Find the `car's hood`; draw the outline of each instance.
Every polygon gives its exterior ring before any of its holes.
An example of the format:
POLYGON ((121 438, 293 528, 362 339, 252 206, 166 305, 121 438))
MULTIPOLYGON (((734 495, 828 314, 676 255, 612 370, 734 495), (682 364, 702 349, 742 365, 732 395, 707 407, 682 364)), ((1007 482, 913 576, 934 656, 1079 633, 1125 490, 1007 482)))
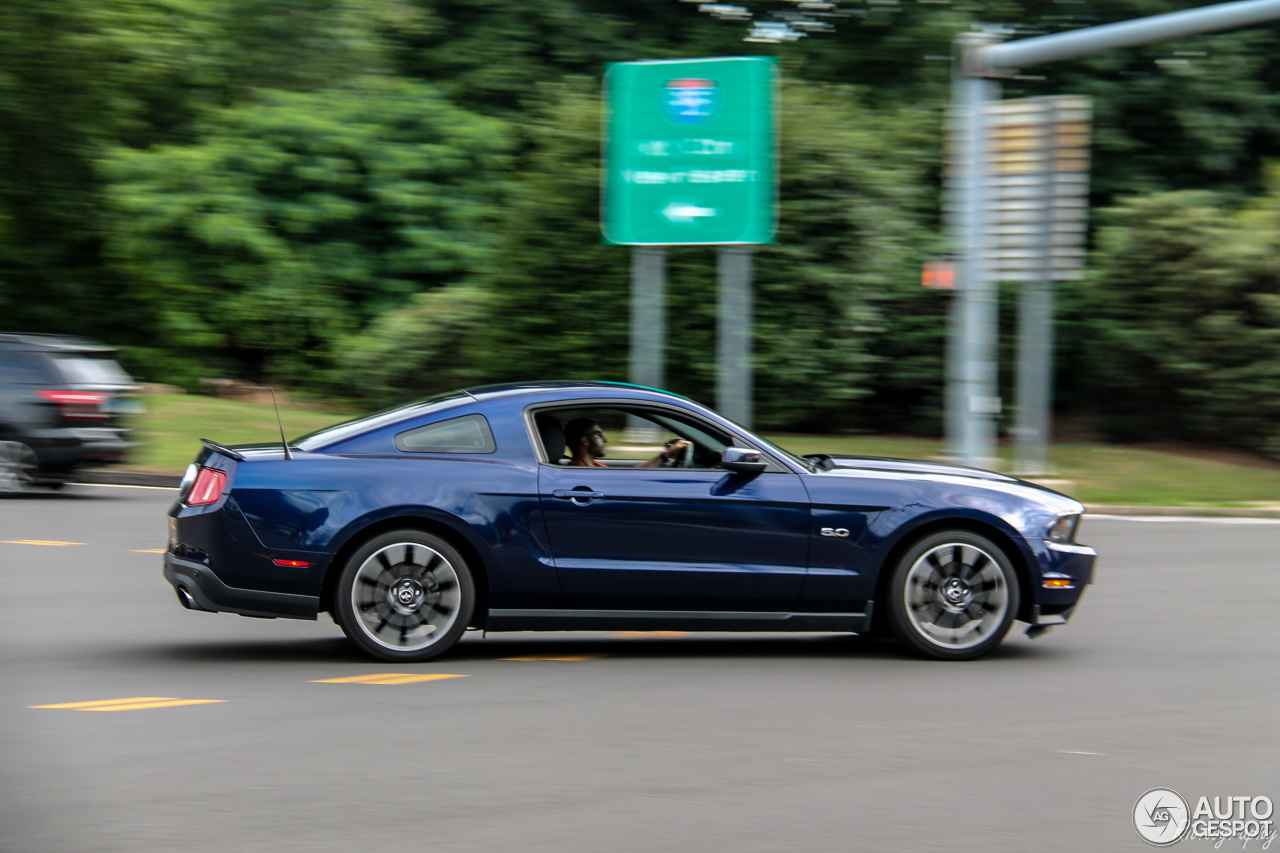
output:
POLYGON ((995 480, 1007 482, 1018 482, 1015 478, 992 471, 950 464, 942 462, 866 456, 828 456, 834 469, 848 469, 871 470, 971 477, 986 480, 995 480))
POLYGON ((978 487, 1010 494, 1016 494, 1061 512, 1083 512, 1083 506, 1073 498, 1041 485, 992 471, 933 461, 861 456, 826 456, 827 462, 816 476, 839 477, 882 476, 965 483, 978 487))

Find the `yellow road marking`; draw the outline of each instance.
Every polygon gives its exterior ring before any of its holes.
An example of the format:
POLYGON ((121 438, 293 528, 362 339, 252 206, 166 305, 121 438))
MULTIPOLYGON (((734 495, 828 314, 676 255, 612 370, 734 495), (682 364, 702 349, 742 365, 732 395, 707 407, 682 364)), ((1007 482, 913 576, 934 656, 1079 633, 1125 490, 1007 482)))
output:
POLYGON ((206 704, 223 703, 227 700, 185 699, 172 699, 166 701, 134 704, 130 705, 115 705, 111 706, 81 709, 91 711, 120 711, 195 705, 206 704))
POLYGON ((394 685, 415 683, 463 677, 468 676, 460 674, 444 674, 440 673, 426 674, 396 673, 375 673, 375 674, 316 680, 310 683, 351 683, 385 685, 394 685))
POLYGON ((510 661, 530 662, 537 661, 571 661, 569 662, 596 660, 605 656, 600 654, 556 655, 532 655, 503 658, 499 660, 510 661))
POLYGON ((183 699, 168 697, 132 697, 120 699, 101 700, 33 706, 28 707, 38 709, 62 709, 88 711, 111 711, 132 710, 202 704, 222 703, 227 700, 183 699))
POLYGON ((88 543, 76 542, 41 540, 3 540, 4 544, 34 545, 39 546, 76 546, 85 545, 88 543))
POLYGON ((611 634, 611 638, 620 639, 674 639, 688 637, 691 632, 683 631, 620 631, 611 634))
POLYGON ((162 554, 167 553, 167 549, 131 549, 134 553, 157 554, 162 554))

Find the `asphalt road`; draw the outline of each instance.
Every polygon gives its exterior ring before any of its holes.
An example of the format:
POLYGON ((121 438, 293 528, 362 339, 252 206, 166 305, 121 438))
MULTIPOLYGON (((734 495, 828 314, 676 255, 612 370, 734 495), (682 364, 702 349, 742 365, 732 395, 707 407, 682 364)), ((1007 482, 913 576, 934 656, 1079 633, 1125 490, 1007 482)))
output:
MULTIPOLYGON (((556 634, 468 635, 450 658, 428 664, 396 667, 359 657, 331 622, 270 621, 183 611, 159 571, 171 491, 73 486, 64 493, 0 502, 0 851, 577 851, 1146 850, 1131 822, 1135 799, 1153 786, 1172 787, 1185 797, 1280 795, 1280 565, 1280 521, 1086 519, 1083 539, 1101 552, 1098 576, 1072 623, 1032 642, 1016 630, 997 653, 975 663, 935 663, 915 659, 888 642, 829 636, 556 634), (29 707, 140 697, 217 701, 97 712, 29 707), (323 680, 391 672, 463 676, 398 684, 333 683, 323 680)), ((1207 841, 1183 841, 1178 849, 1213 849, 1207 841)))

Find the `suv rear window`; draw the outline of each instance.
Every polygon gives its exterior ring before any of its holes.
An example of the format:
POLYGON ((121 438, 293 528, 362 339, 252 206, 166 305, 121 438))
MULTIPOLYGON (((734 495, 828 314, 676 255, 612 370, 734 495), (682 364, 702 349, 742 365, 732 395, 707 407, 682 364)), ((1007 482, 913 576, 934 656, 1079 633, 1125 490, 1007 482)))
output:
POLYGON ((108 386, 133 385, 133 380, 115 361, 109 358, 78 355, 74 356, 56 356, 56 362, 67 384, 108 386))

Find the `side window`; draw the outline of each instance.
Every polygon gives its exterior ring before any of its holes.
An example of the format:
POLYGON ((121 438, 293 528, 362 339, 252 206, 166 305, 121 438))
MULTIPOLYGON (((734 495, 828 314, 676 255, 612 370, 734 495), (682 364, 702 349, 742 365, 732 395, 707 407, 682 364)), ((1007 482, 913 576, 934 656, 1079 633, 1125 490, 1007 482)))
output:
POLYGON ((570 464, 570 458, 576 455, 595 463, 590 467, 627 468, 677 467, 710 469, 718 466, 730 438, 713 425, 691 415, 677 412, 665 407, 615 405, 554 407, 534 412, 533 423, 547 460, 552 464, 570 464), (676 440, 691 445, 688 454, 680 454, 664 459, 665 452, 676 440))
POLYGON ((31 353, 9 350, 0 350, 0 381, 28 384, 41 384, 50 382, 50 372, 46 367, 46 363, 41 357, 31 353))
POLYGON ((497 448, 486 419, 482 415, 474 414, 425 425, 396 435, 394 441, 396 448, 404 452, 427 453, 493 453, 497 448))

